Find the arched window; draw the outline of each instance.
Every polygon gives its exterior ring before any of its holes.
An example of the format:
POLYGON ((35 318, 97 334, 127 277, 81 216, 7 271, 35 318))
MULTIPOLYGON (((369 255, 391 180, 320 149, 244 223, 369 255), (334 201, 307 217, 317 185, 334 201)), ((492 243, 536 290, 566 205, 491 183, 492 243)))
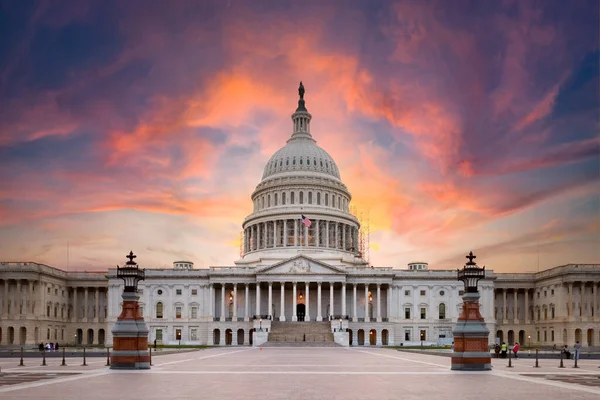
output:
POLYGON ((325 206, 328 206, 328 193, 325 193, 325 206))
POLYGON ((290 204, 294 204, 295 202, 295 193, 293 192, 291 192, 290 197, 290 204))
POLYGON ((274 195, 274 206, 277 206, 278 204, 278 195, 276 192, 274 195))
POLYGON ((317 192, 317 205, 320 205, 320 201, 321 195, 320 197, 320 192, 317 192))
POLYGON ((270 207, 271 205, 271 197, 269 194, 267 197, 267 207, 270 207))
POLYGON ((312 204, 312 192, 309 192, 308 195, 308 204, 312 204))
POLYGON ((304 202, 304 198, 302 190, 299 194, 299 200, 300 204, 303 204, 304 202))
POLYGON ((440 303, 439 308, 439 319, 445 319, 446 317, 446 307, 444 303, 440 303))
POLYGON ((284 191, 282 194, 282 205, 285 205, 286 203, 286 194, 284 191))
POLYGON ((163 304, 162 302, 158 302, 156 305, 156 318, 163 318, 163 304))

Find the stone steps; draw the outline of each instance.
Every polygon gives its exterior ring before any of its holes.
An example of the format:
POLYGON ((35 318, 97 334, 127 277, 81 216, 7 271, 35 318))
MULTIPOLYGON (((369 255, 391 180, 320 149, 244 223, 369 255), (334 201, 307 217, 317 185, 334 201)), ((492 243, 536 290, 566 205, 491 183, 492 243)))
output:
POLYGON ((300 346, 307 347, 338 346, 334 341, 334 337, 331 328, 330 322, 284 322, 274 321, 271 325, 271 329, 269 333, 268 346, 300 346))

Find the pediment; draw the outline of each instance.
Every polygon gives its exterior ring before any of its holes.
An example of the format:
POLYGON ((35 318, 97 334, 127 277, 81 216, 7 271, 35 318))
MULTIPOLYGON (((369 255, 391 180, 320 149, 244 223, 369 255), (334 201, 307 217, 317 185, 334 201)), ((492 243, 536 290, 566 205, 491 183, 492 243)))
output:
POLYGON ((304 256, 297 256, 290 259, 282 261, 258 271, 257 274, 280 275, 314 275, 325 274, 329 275, 334 274, 344 274, 345 272, 341 269, 311 258, 304 256))

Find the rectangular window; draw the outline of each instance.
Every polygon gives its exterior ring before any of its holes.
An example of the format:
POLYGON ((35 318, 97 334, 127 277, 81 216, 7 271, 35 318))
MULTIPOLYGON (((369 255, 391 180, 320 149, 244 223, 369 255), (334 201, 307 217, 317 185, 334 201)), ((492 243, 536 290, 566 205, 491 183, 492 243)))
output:
POLYGON ((420 293, 421 296, 425 296, 426 295, 426 291, 425 290, 421 290, 420 293))
POLYGON ((410 341, 411 339, 411 331, 409 330, 405 330, 405 341, 410 341))
POLYGON ((409 296, 411 292, 409 291, 411 290, 405 290, 404 294, 406 295, 404 296, 409 296))
POLYGON ((547 342, 547 332, 545 329, 544 334, 544 342, 547 342))
POLYGON ((176 328, 175 337, 176 335, 176 340, 181 340, 182 338, 182 331, 179 327, 177 330, 176 328))
POLYGON ((536 334, 537 338, 538 343, 540 340, 540 331, 537 331, 537 336, 536 334))
POLYGON ((197 330, 196 328, 192 328, 190 332, 190 337, 192 341, 194 341, 198 340, 197 337, 197 330))
POLYGON ((197 317, 197 306, 196 308, 195 306, 191 308, 191 317, 192 319, 196 319, 197 317))
POLYGON ((555 338, 554 334, 554 330, 552 330, 551 333, 551 341, 554 342, 555 338))
POLYGON ((156 329, 156 340, 158 341, 162 341, 163 339, 163 333, 162 329, 156 329))
POLYGON ((192 295, 197 295, 197 289, 192 289, 192 295))
POLYGON ((544 290, 544 297, 547 297, 547 292, 548 291, 544 290))
POLYGON ((182 290, 180 289, 176 289, 176 295, 181 295, 182 294, 182 290))
POLYGON ((427 340, 426 337, 426 330, 420 330, 420 339, 421 341, 425 341, 427 340))
POLYGON ((176 308, 176 318, 181 318, 181 315, 182 307, 178 306, 176 308))
POLYGON ((410 319, 411 317, 411 309, 407 307, 405 309, 405 319, 410 319))
POLYGON ((420 319, 426 319, 426 308, 422 307, 421 309, 420 307, 420 319))
POLYGON ((551 296, 554 296, 554 289, 552 289, 551 292, 551 296))
POLYGON ((537 292, 537 297, 539 300, 540 296, 540 292, 537 292))

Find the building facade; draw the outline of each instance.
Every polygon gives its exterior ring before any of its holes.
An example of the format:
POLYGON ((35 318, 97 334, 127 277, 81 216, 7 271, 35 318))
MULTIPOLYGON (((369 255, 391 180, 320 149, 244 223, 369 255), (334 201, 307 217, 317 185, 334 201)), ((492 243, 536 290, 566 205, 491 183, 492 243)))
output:
MULTIPOLYGON (((315 143, 311 131, 311 116, 306 107, 302 85, 298 107, 292 115, 292 133, 287 143, 270 158, 252 195, 253 211, 243 222, 242 257, 231 266, 195 269, 190 261, 175 261, 172 269, 149 269, 139 286, 141 307, 150 331, 148 341, 165 344, 250 345, 256 329, 270 330, 271 322, 329 321, 332 330, 348 330, 347 345, 442 345, 452 343, 452 328, 461 310, 462 283, 457 280, 456 270, 430 270, 425 262, 411 262, 406 269, 374 268, 365 261, 359 219, 350 212, 351 196, 332 157, 315 143)), ((2 319, 0 323, 0 345, 46 342, 112 345, 111 329, 121 310, 122 285, 113 269, 104 274, 68 272, 33 263, 1 263, 0 268, 2 319)), ((584 346, 597 346, 600 341, 599 295, 600 264, 562 266, 534 274, 496 274, 489 270, 479 285, 481 312, 490 331, 490 345, 497 340, 535 345, 572 344, 578 339, 584 346)))

